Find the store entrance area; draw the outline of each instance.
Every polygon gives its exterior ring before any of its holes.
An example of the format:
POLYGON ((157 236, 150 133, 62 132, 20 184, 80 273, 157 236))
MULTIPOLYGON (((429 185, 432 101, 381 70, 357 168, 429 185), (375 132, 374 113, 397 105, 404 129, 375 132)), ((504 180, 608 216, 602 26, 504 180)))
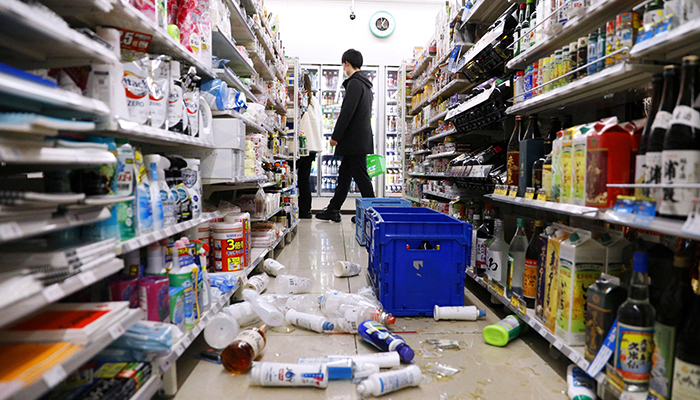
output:
MULTIPOLYGON (((423 376, 420 386, 393 393, 390 399, 502 399, 563 400, 567 398, 565 374, 568 361, 564 358, 554 359, 550 356, 549 343, 535 332, 527 332, 504 347, 494 347, 485 343, 482 334, 484 327, 495 323, 505 316, 503 305, 491 306, 486 291, 478 287, 466 291, 465 305, 474 305, 487 311, 487 317, 476 321, 436 321, 432 318, 398 318, 393 330, 402 336, 415 352, 414 364, 421 368, 423 376), (441 349, 429 343, 441 340, 457 341, 460 349, 441 349), (432 371, 448 374, 458 371, 449 377, 432 371)), ((282 250, 277 260, 286 266, 288 274, 309 278, 314 282, 310 293, 319 296, 328 289, 354 293, 366 284, 367 251, 355 240, 355 226, 347 215, 341 224, 302 219, 299 225, 296 239, 282 250), (333 264, 340 259, 362 264, 360 276, 342 278, 334 277, 333 264)), ((204 399, 210 400, 239 399, 305 399, 359 399, 355 384, 351 380, 331 381, 325 390, 264 387, 249 385, 247 375, 230 375, 221 365, 198 359, 199 354, 208 348, 201 335, 181 357, 178 366, 178 381, 182 383, 175 400, 204 399)), ((267 331, 267 345, 258 362, 296 363, 300 357, 320 357, 330 355, 368 354, 378 352, 358 335, 344 334, 321 334, 297 328, 292 332, 273 329, 267 331)), ((273 277, 270 282, 268 292, 274 292, 275 282, 273 277)))

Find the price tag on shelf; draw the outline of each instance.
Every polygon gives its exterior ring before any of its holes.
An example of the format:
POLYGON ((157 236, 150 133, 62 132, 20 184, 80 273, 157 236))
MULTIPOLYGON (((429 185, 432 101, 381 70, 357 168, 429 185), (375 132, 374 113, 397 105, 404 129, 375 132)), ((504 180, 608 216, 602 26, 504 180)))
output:
POLYGON ((529 326, 533 328, 533 329, 536 328, 537 324, 534 318, 528 318, 526 322, 527 322, 529 326))
POLYGON ((23 232, 21 228, 17 222, 9 222, 0 224, 0 239, 5 240, 9 240, 17 238, 22 236, 23 232))
POLYGON ((174 351, 177 356, 178 357, 179 357, 183 354, 185 349, 182 343, 181 343, 177 345, 174 351))
POLYGON ((527 309, 526 302, 522 301, 520 301, 520 303, 518 307, 518 309, 521 314, 526 315, 527 313, 527 309))
POLYGON ((541 336, 546 337, 548 331, 547 330, 545 327, 541 326, 540 328, 539 326, 538 332, 541 336))
POLYGON ((563 342, 561 340, 557 339, 556 338, 553 344, 556 349, 561 350, 563 346, 563 342))
POLYGON ((483 281, 485 285, 488 285, 489 283, 489 279, 487 275, 484 275, 482 278, 483 281))
POLYGON ((53 388, 63 381, 67 376, 66 372, 62 365, 57 365, 46 373, 43 377, 43 379, 49 388, 53 388))
POLYGON ((117 323, 109 329, 109 333, 112 339, 115 340, 121 336, 125 331, 121 323, 117 323))
POLYGON ((503 297, 505 296, 505 292, 504 289, 498 282, 492 281, 491 283, 493 291, 496 293, 500 296, 503 297))
POLYGON ((161 374, 166 372, 170 369, 171 365, 171 362, 169 358, 164 358, 160 365, 161 374))
POLYGON ((186 348, 189 347, 192 342, 192 337, 190 335, 186 335, 183 339, 183 343, 186 348))
POLYGON ((517 309, 519 308, 520 302, 515 295, 510 298, 510 304, 517 309))
POLYGON ((138 52, 147 53, 152 39, 152 35, 150 35, 134 31, 124 29, 120 29, 120 45, 122 50, 126 50, 138 52))
POLYGON ((536 200, 539 201, 546 201, 546 189, 542 188, 538 190, 536 200))
POLYGON ((516 197, 517 195, 518 190, 518 186, 513 185, 511 186, 510 186, 508 194, 509 197, 516 197))
POLYGON ((692 211, 688 216, 685 222, 682 226, 681 231, 688 234, 700 235, 700 218, 697 217, 699 200, 694 198, 693 203, 693 207, 692 211))
POLYGON ((64 297, 66 292, 61 288, 60 284, 54 284, 47 287, 43 290, 43 295, 48 303, 52 303, 64 297))
POLYGON ((87 272, 80 273, 78 276, 83 286, 89 286, 95 282, 97 281, 97 277, 93 271, 85 271, 87 272))
POLYGON ((533 200, 535 196, 535 189, 532 187, 528 187, 526 190, 524 197, 524 198, 529 200, 533 200))

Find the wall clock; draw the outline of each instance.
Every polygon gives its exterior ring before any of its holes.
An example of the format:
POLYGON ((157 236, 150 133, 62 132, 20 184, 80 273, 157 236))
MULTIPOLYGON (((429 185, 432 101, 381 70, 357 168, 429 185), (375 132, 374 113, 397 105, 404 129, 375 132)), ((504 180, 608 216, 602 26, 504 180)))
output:
POLYGON ((390 36, 394 32, 396 24, 394 17, 389 13, 385 11, 379 11, 372 15, 369 22, 369 27, 372 33, 376 36, 380 38, 385 38, 390 36))

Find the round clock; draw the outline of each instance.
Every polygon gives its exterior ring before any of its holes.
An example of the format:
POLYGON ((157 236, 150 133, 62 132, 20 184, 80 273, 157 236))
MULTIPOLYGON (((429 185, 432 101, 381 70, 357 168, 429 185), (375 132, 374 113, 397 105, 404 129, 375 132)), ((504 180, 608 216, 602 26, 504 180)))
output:
POLYGON ((376 36, 380 38, 385 38, 389 36, 394 32, 396 24, 393 16, 389 13, 385 11, 379 11, 372 15, 369 22, 369 27, 372 33, 376 36))

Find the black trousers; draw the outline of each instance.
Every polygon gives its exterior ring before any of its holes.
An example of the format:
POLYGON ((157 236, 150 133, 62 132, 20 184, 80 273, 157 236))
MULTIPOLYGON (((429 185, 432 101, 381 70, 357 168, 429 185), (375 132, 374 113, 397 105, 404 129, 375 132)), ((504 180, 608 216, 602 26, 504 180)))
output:
POLYGON ((328 210, 339 211, 347 197, 353 178, 360 191, 363 198, 371 198, 375 197, 371 179, 367 172, 367 168, 366 155, 345 155, 342 160, 338 175, 337 184, 334 195, 329 204, 328 210))
POLYGON ((309 156, 302 157, 297 161, 298 175, 299 203, 299 211, 300 215, 309 214, 311 213, 312 202, 311 193, 311 187, 312 183, 310 177, 310 173, 312 164, 316 159, 317 152, 309 152, 309 156))

